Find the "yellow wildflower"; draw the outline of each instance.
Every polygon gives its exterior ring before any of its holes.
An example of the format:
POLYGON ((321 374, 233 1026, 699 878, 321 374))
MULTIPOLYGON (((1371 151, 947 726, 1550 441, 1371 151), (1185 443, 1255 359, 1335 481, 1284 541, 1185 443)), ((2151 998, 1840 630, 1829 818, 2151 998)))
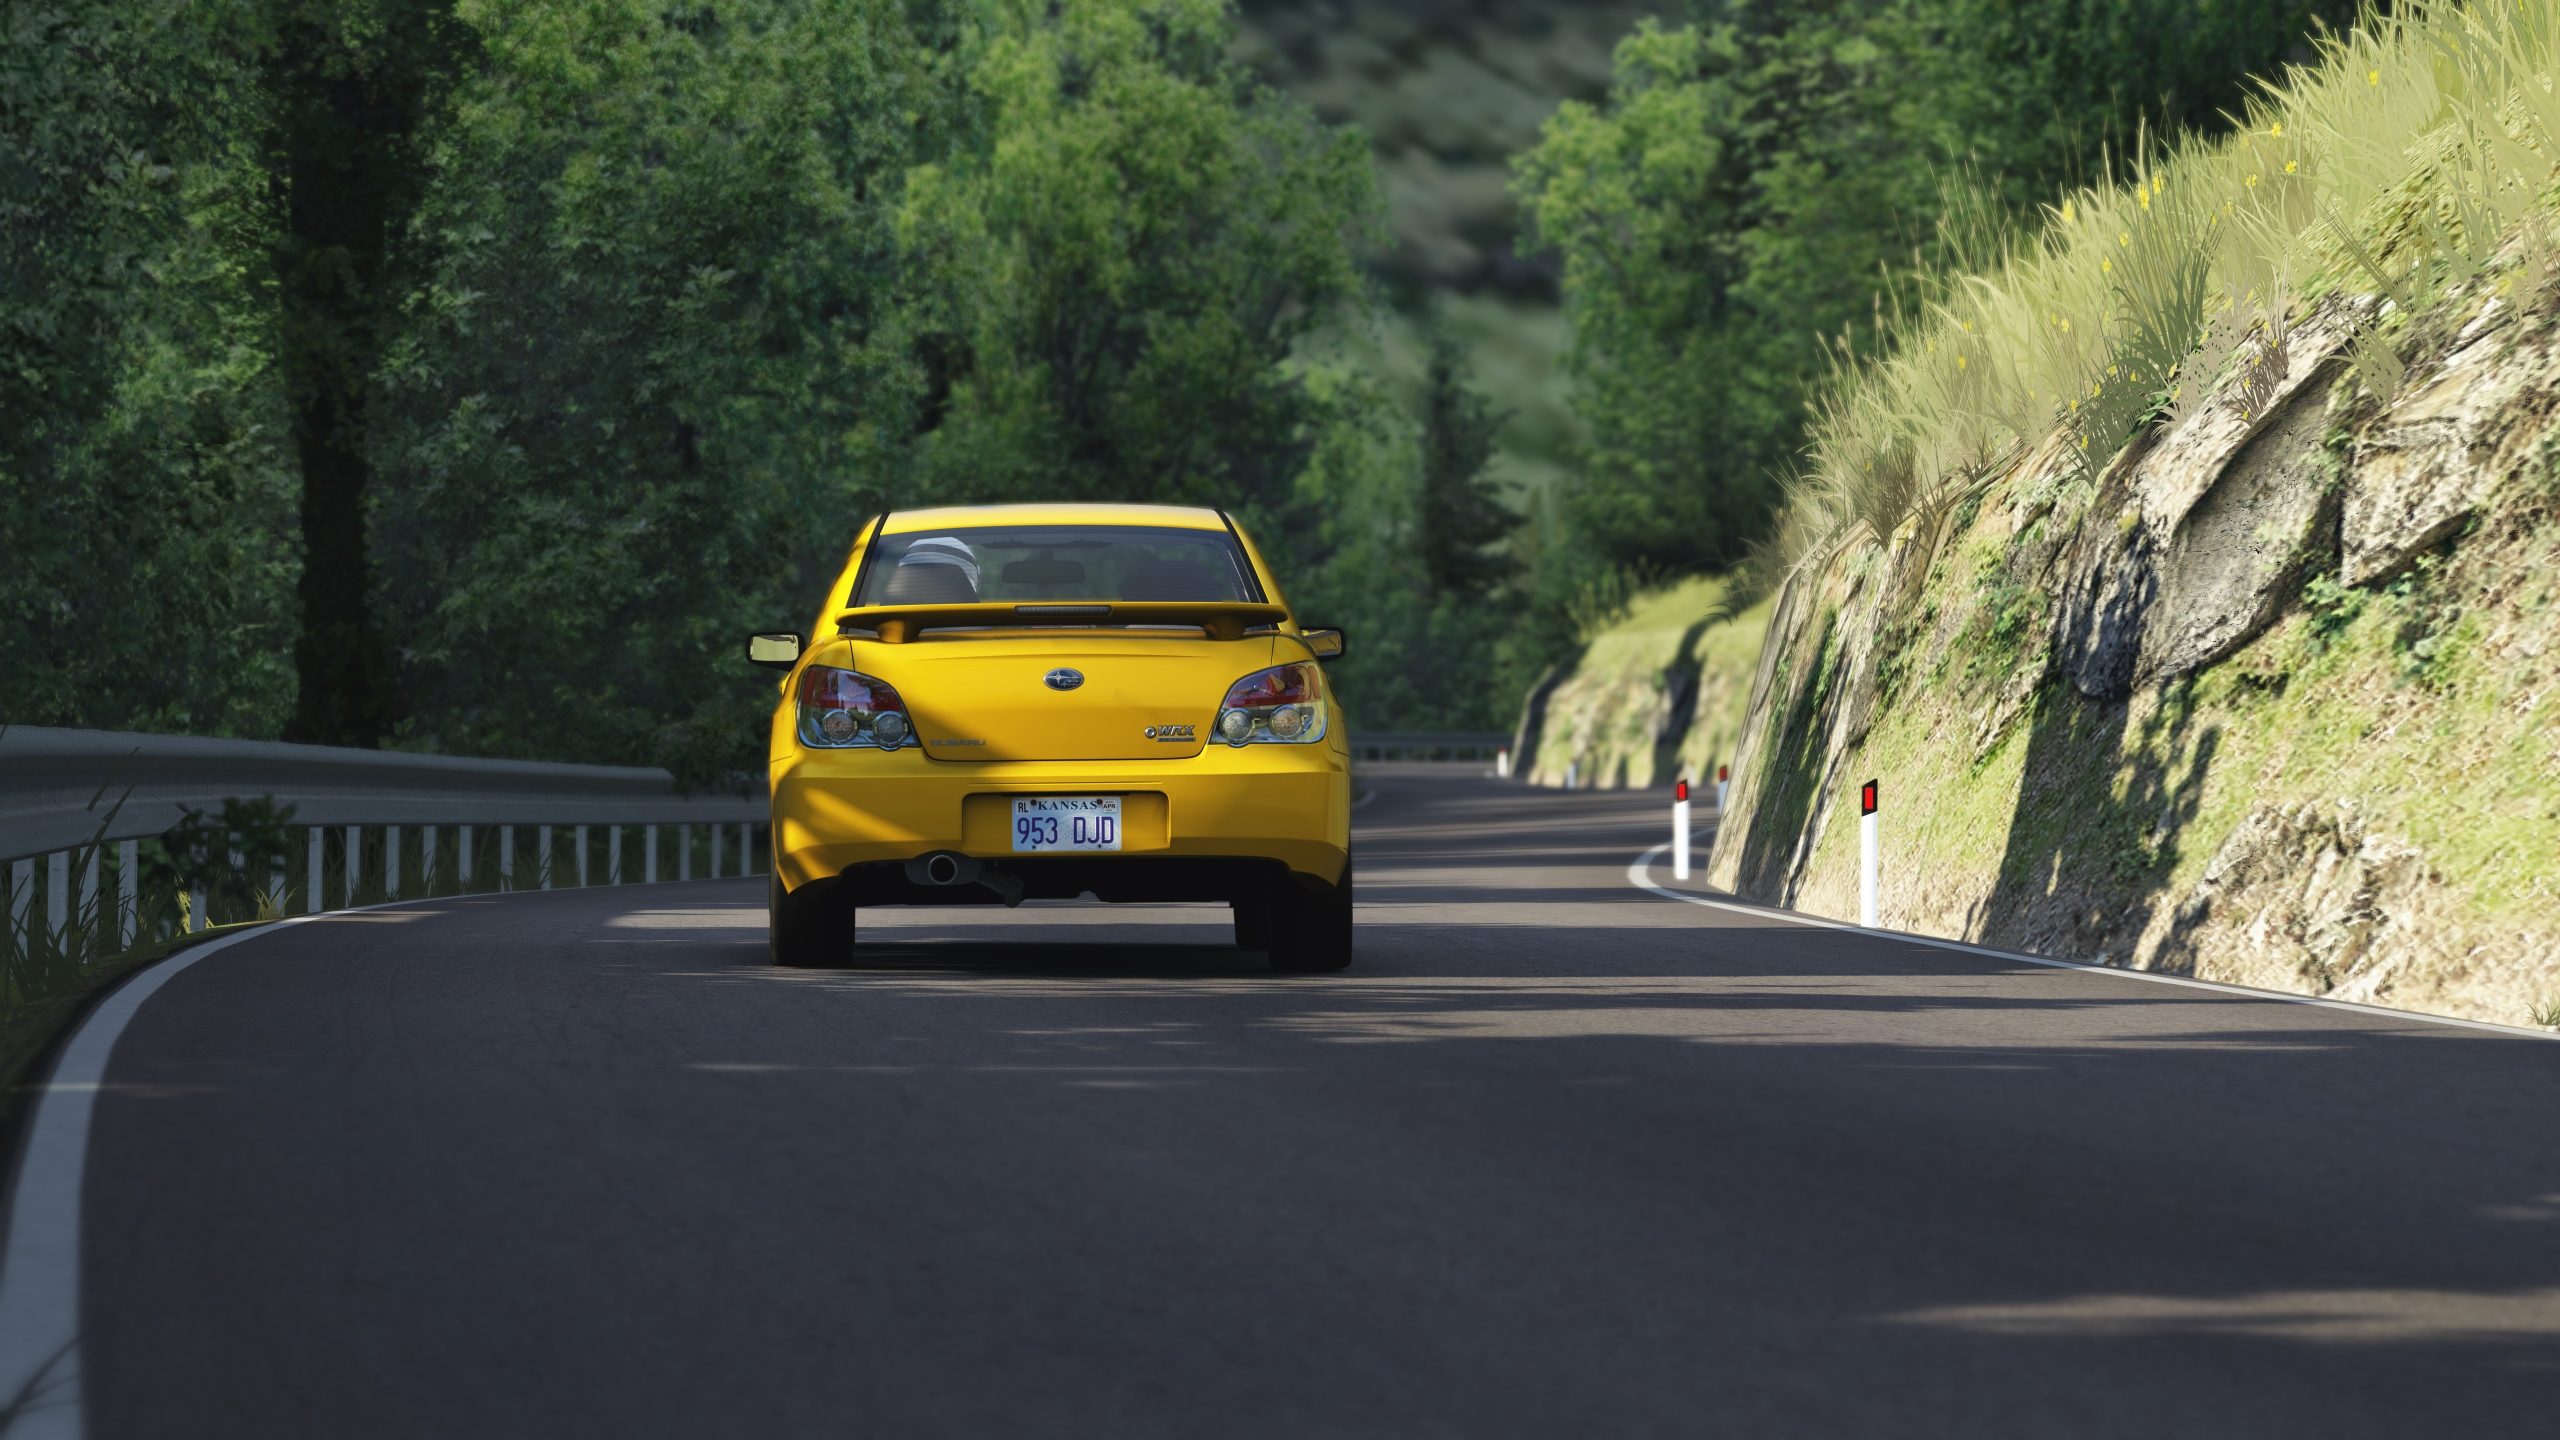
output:
POLYGON ((2112 273, 2112 260, 2109 258, 2102 258, 2101 264, 2102 274, 2112 273))
POLYGON ((2061 210, 2061 219, 2064 224, 2068 225, 2075 222, 2075 206, 2071 200, 2066 199, 2061 210))
POLYGON ((2380 79, 2380 68, 2373 68, 2368 71, 2367 77, 2369 86, 2378 86, 2380 79))
POLYGON ((2119 242, 2120 248, 2128 247, 2130 239, 2129 232, 2124 231, 2120 231, 2119 236, 2119 242))
POLYGON ((2245 183, 2246 187, 2254 189, 2260 182, 2260 176, 2253 173, 2246 178, 2245 183))
POLYGON ((2281 138, 2284 132, 2282 123, 2280 120, 2273 123, 2269 133, 2272 138, 2281 138))
POLYGON ((2284 169, 2287 174, 2293 174, 2298 172, 2298 163, 2294 160, 2288 159, 2285 163, 2284 169))

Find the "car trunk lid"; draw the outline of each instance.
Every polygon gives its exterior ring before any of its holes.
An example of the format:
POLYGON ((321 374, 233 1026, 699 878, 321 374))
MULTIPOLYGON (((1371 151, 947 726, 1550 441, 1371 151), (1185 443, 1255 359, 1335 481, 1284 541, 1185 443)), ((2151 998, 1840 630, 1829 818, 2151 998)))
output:
POLYGON ((1176 760, 1198 755, 1209 741, 1220 701, 1234 681, 1273 664, 1274 640, 1268 633, 1221 640, 1191 631, 1061 627, 1032 630, 986 630, 918 635, 901 643, 856 640, 856 667, 897 687, 928 756, 937 761, 986 762, 1021 760, 1176 760))

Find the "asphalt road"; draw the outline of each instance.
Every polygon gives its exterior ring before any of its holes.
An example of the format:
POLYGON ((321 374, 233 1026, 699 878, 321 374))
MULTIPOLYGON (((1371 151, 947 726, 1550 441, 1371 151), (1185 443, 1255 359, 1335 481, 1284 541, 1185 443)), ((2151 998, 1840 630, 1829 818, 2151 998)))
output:
POLYGON ((1662 797, 1540 793, 1420 767, 1380 770, 1359 831, 1361 961, 1342 977, 1279 977, 1230 947, 1222 908, 866 911, 867 969, 791 973, 765 964, 761 880, 449 901, 288 927, 208 957, 143 1004, 115 1053, 90 1134, 81 1286, 88 1421, 93 1435, 603 1435, 2524 1434, 2560 1424, 2560 1045, 1982 958, 1687 906, 1631 887, 1628 861, 1661 838, 1662 797))

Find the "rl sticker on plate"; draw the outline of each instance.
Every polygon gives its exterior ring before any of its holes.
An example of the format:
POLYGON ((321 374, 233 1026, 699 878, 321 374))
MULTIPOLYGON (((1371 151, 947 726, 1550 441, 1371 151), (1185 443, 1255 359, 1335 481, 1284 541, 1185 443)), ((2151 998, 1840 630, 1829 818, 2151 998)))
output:
POLYGON ((1099 797, 1016 797, 1013 802, 1013 849, 1016 853, 1078 851, 1117 851, 1121 849, 1121 796, 1099 797))

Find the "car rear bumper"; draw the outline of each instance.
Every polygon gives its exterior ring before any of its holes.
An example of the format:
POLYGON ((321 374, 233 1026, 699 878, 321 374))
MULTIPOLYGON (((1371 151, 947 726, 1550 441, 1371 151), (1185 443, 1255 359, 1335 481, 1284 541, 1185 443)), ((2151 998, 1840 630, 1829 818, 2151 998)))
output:
POLYGON ((773 870, 787 890, 855 870, 947 851, 1029 871, 1086 873, 1103 866, 1127 866, 1130 877, 1217 876, 1225 867, 1177 861, 1264 861, 1325 885, 1339 880, 1349 845, 1350 782, 1345 754, 1323 745, 1211 747, 1199 756, 1164 762, 947 762, 908 751, 794 752, 772 766, 773 870), (1014 858, 1011 799, 1025 795, 1122 797, 1123 848, 1114 853, 1014 858))

